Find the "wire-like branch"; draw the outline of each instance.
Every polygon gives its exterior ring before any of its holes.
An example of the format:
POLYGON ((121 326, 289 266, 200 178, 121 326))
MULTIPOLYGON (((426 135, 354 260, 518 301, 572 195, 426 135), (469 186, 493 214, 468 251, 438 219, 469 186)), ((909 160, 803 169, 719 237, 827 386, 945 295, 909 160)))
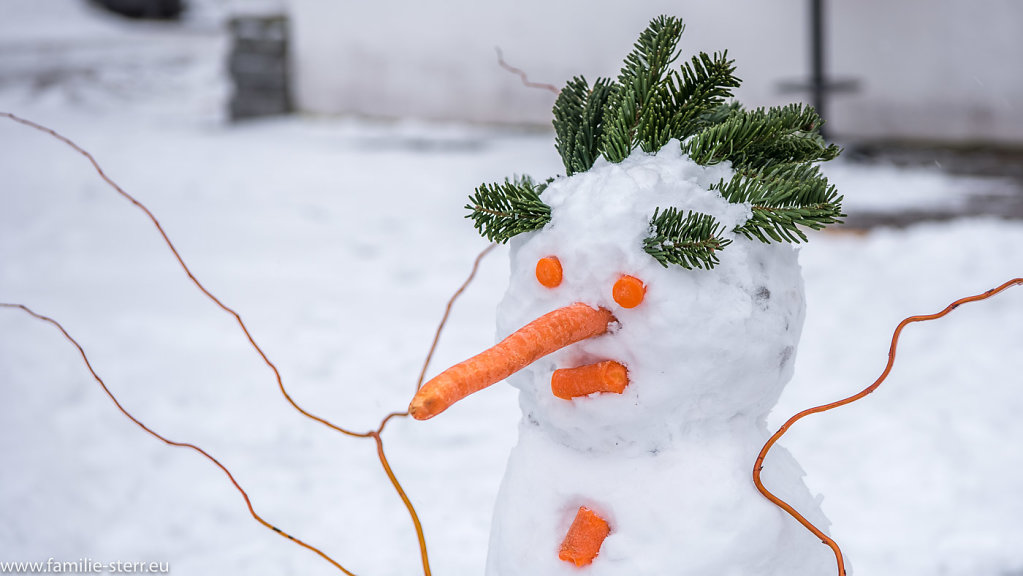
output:
POLYGON ((911 323, 935 320, 945 316, 963 304, 987 299, 1011 287, 1023 284, 1023 278, 1014 278, 995 288, 973 296, 965 297, 955 301, 938 313, 909 317, 900 322, 893 334, 886 366, 878 379, 868 387, 854 395, 838 401, 805 410, 792 417, 769 439, 760 452, 755 462, 753 470, 753 480, 758 490, 769 500, 785 511, 832 549, 836 558, 839 576, 846 576, 843 554, 838 544, 786 502, 768 490, 762 482, 761 475, 766 457, 771 449, 793 424, 809 415, 828 411, 857 401, 874 392, 889 375, 894 365, 897 346, 902 330, 911 323))
MULTIPOLYGON (((408 412, 393 412, 384 417, 376 431, 355 432, 338 426, 305 410, 295 402, 285 388, 282 377, 276 366, 256 342, 239 314, 216 297, 201 283, 188 266, 156 217, 145 205, 124 190, 108 176, 92 155, 73 141, 52 129, 7 112, 0 112, 0 116, 48 134, 64 143, 85 157, 108 185, 144 213, 159 233, 181 268, 195 286, 221 309, 233 316, 250 344, 272 371, 280 391, 290 405, 303 415, 346 435, 359 438, 373 438, 377 445, 378 456, 389 480, 408 510, 417 534, 423 566, 424 576, 431 576, 424 532, 415 509, 389 465, 383 450, 382 432, 392 418, 408 416, 408 412)), ((24 305, 0 303, 0 307, 20 309, 36 318, 54 325, 79 351, 89 371, 122 413, 148 433, 170 445, 190 448, 200 453, 219 467, 229 478, 237 490, 241 493, 252 516, 261 524, 301 546, 314 552, 348 575, 354 575, 319 549, 296 538, 267 522, 255 512, 247 495, 226 467, 198 446, 169 440, 147 427, 124 408, 92 367, 83 349, 56 320, 35 313, 24 305)), ((450 298, 436 332, 416 384, 417 391, 421 385, 454 303, 473 280, 481 261, 495 247, 492 243, 476 257, 469 276, 450 298)))
POLYGON ((200 454, 220 469, 228 478, 234 487, 241 495, 251 516, 262 525, 302 547, 313 552, 349 576, 356 576, 323 551, 284 531, 269 522, 257 513, 247 493, 238 482, 228 468, 216 458, 195 444, 172 440, 148 427, 122 405, 93 367, 83 347, 57 320, 37 313, 23 304, 0 303, 0 308, 18 309, 38 320, 48 323, 57 329, 77 350, 90 374, 122 414, 147 433, 166 444, 171 446, 190 449, 200 454))
POLYGON ((284 386, 282 377, 277 367, 255 340, 239 313, 225 304, 208 290, 204 284, 195 276, 180 254, 157 218, 145 205, 124 190, 107 175, 92 155, 74 142, 54 130, 7 112, 0 112, 1 116, 50 135, 64 143, 85 157, 92 165, 103 180, 120 195, 144 213, 156 229, 181 268, 193 284, 210 300, 221 309, 233 317, 250 344, 273 373, 280 392, 291 406, 303 415, 347 436, 358 437, 370 437, 370 432, 361 433, 342 428, 323 418, 308 412, 293 399, 284 386))
POLYGON ((495 50, 497 54, 499 66, 507 71, 519 76, 522 83, 527 87, 545 90, 556 94, 560 93, 558 88, 552 84, 544 83, 531 82, 524 70, 509 64, 504 60, 503 53, 500 47, 495 46, 495 50))

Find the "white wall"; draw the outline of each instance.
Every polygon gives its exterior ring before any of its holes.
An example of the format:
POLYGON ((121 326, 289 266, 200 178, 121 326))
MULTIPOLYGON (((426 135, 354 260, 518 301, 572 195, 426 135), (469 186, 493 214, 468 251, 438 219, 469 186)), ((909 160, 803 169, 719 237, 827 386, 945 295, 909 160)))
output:
POLYGON ((835 98, 832 121, 837 130, 852 136, 1010 142, 1023 145, 1023 2, 1014 0, 858 0, 854 1, 832 1, 832 70, 837 74, 860 77, 864 84, 861 94, 835 98))
MULTIPOLYGON (((804 77, 807 69, 806 0, 637 0, 630 2, 599 0, 519 0, 513 3, 484 0, 413 1, 409 0, 289 0, 293 26, 296 101, 304 111, 493 122, 549 124, 554 94, 522 87, 517 78, 498 67, 494 47, 501 46, 508 61, 528 71, 532 80, 562 85, 571 75, 614 76, 636 36, 653 16, 664 13, 681 16, 688 25, 682 41, 683 55, 728 48, 745 83, 738 96, 748 105, 773 105, 800 97, 779 92, 778 83, 804 77)), ((835 134, 861 137, 1023 141, 1023 5, 1017 0, 833 0, 829 1, 830 67, 833 75, 860 78, 861 92, 833 98, 830 125, 835 134)))
POLYGON ((740 63, 739 74, 747 81, 749 97, 769 98, 773 74, 798 75, 803 68, 801 0, 780 0, 767 10, 763 1, 735 0, 716 2, 569 0, 522 0, 502 3, 484 0, 415 1, 291 0, 297 99, 303 109, 324 112, 355 112, 386 116, 405 115, 485 121, 549 123, 554 94, 524 88, 516 77, 498 67, 494 47, 501 46, 508 61, 528 71, 531 79, 561 85, 573 75, 584 74, 589 78, 617 75, 622 60, 639 33, 653 16, 664 13, 682 15, 688 24, 683 40, 683 51, 728 49, 740 63), (743 38, 739 29, 729 29, 723 14, 741 12, 760 22, 771 23, 778 28, 774 42, 743 38))

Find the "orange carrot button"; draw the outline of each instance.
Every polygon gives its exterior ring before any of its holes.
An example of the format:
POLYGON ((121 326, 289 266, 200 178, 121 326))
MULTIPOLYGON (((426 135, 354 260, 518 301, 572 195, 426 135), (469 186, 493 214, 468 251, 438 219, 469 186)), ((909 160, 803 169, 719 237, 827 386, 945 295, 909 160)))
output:
POLYGON ((610 533, 610 527, 606 521, 589 508, 581 506, 562 543, 559 554, 559 559, 572 563, 579 567, 589 565, 598 554, 603 541, 610 533))
POLYGON ((624 308, 633 308, 639 305, 643 301, 646 289, 642 281, 630 275, 622 275, 615 283, 613 287, 612 294, 615 301, 624 308))
POLYGON ((563 278, 563 270, 558 258, 554 256, 542 257, 537 263, 536 268, 536 276, 541 285, 550 288, 554 288, 560 285, 563 278))

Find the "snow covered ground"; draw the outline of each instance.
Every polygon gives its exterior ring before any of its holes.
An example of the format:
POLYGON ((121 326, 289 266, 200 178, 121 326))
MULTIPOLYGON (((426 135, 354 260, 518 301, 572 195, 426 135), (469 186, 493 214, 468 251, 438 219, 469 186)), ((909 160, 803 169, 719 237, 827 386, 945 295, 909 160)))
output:
MULTIPOLYGON (((0 40, 23 48, 0 56, 0 109, 53 126, 93 152, 111 176, 155 211, 200 280, 241 315, 280 370, 293 397, 310 411, 356 430, 369 430, 388 412, 405 407, 444 304, 484 245, 460 209, 474 186, 518 171, 542 177, 561 170, 550 134, 412 123, 376 124, 340 119, 293 118, 229 127, 218 122, 225 90, 218 63, 224 39, 204 25, 127 32, 121 22, 83 11, 93 45, 110 47, 90 57, 72 47, 46 54, 39 38, 55 31, 41 23, 35 36, 8 17, 0 40), (31 71, 70 60, 101 71, 35 84, 31 71), (121 65, 104 56, 121 47, 130 55, 121 65)), ((144 216, 104 185, 84 159, 47 136, 4 120, 0 133, 0 301, 22 303, 60 320, 80 340, 109 386, 141 420, 172 439, 197 443, 229 466, 267 520, 321 548, 359 575, 382 576, 418 573, 418 552, 410 521, 377 462, 373 442, 346 438, 300 416, 284 403, 270 374, 233 322, 192 288, 144 216)), ((1022 288, 962 308, 943 320, 906 329, 894 374, 878 392, 858 404, 799 423, 783 442, 803 465, 858 575, 1019 576, 1023 571, 1023 421, 1022 288)), ((169 562, 174 574, 336 574, 329 564, 255 523, 223 474, 192 452, 170 448, 147 436, 115 410, 58 332, 15 311, 0 312, 0 561, 72 560, 169 562)), ((809 309, 794 379, 772 417, 773 427, 800 409, 851 394, 871 383, 884 368, 891 331, 904 316, 937 311, 953 300, 1023 275, 1023 222, 972 219, 869 232, 817 234, 801 253, 809 309)), ((393 421, 383 436, 391 463, 423 518, 435 574, 481 574, 492 505, 508 451, 515 440, 518 409, 513 391, 499 384, 428 422, 393 421)), ((850 210, 900 210, 934 201, 958 202, 978 185, 937 172, 844 164, 831 169, 850 210)), ((476 281, 455 308, 431 374, 492 343, 494 310, 508 278, 503 247, 486 259, 476 281)), ((8 0, 30 16, 32 2, 8 0)))

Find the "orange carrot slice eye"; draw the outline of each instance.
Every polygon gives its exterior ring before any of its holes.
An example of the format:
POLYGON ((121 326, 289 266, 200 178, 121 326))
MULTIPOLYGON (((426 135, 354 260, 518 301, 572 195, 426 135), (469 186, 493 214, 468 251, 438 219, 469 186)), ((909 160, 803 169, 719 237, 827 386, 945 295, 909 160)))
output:
POLYGON ((641 280, 629 275, 622 275, 615 283, 613 287, 612 294, 615 301, 624 308, 633 308, 639 305, 644 299, 646 287, 641 280))
POLYGON ((555 288, 561 284, 563 277, 563 272, 562 267, 558 258, 554 256, 542 257, 537 263, 536 268, 536 276, 538 281, 544 286, 550 288, 555 288))

